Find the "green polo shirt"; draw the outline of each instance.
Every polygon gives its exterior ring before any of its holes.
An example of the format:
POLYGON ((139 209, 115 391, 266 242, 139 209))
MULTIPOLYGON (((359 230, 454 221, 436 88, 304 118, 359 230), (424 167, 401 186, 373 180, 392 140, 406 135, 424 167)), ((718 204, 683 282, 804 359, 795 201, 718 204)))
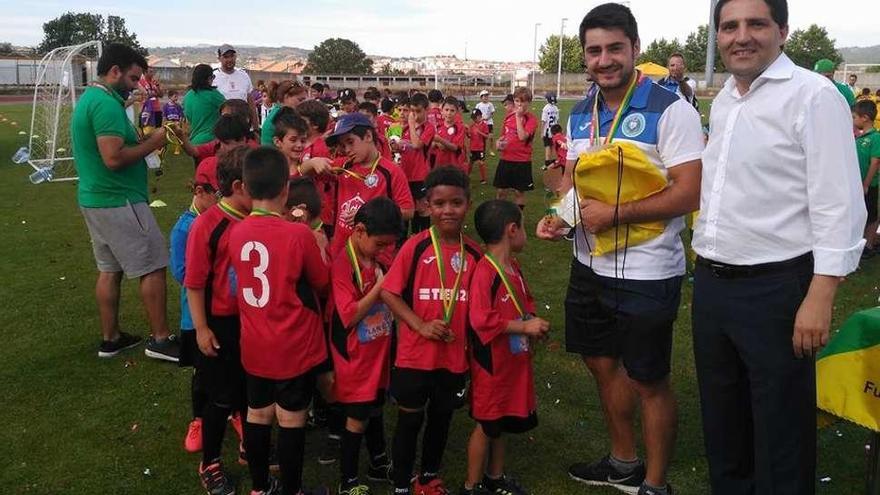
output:
POLYGON ((141 159, 118 170, 112 170, 105 165, 98 148, 97 138, 101 136, 114 136, 122 138, 126 146, 138 145, 138 135, 133 125, 126 115, 124 101, 114 89, 106 90, 102 87, 90 86, 82 94, 77 103, 71 118, 71 135, 73 143, 73 155, 79 179, 78 186, 78 201, 80 206, 90 208, 107 208, 124 206, 128 203, 140 203, 148 201, 147 184, 147 166, 145 160, 141 159))
POLYGON ((276 104, 267 114, 262 124, 261 133, 260 144, 264 146, 274 146, 273 137, 274 139, 275 127, 273 121, 275 117, 282 107, 282 105, 276 104))
MULTIPOLYGON (((871 129, 860 136, 856 138, 856 147, 862 180, 866 178, 872 159, 875 158, 880 159, 880 133, 873 129, 871 129)), ((872 187, 877 187, 880 183, 880 170, 874 176, 870 185, 872 187)))
POLYGON ((849 87, 845 84, 841 83, 837 81, 833 81, 839 92, 843 95, 847 102, 850 108, 855 104, 856 100, 854 95, 849 87))
POLYGON ((190 140, 192 144, 197 145, 206 143, 215 139, 213 129, 220 116, 220 107, 225 101, 225 97, 215 88, 195 91, 190 89, 183 98, 184 115, 190 125, 190 140))

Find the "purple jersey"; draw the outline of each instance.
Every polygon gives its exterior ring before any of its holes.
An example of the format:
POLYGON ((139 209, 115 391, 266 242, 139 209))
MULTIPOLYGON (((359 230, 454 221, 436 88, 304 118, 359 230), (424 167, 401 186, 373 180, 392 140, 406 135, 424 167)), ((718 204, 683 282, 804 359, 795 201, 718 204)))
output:
POLYGON ((163 107, 163 112, 165 121, 180 122, 183 116, 183 111, 182 107, 178 104, 168 101, 163 107))

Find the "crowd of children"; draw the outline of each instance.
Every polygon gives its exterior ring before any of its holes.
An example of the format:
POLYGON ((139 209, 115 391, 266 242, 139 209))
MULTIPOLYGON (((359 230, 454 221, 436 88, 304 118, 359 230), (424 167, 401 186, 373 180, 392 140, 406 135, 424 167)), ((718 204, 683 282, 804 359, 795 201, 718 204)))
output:
MULTIPOLYGON (((181 130, 182 148, 198 162, 192 182, 192 202, 171 233, 172 272, 181 286, 181 365, 194 367, 191 391, 192 419, 183 443, 187 451, 202 453, 197 472, 208 495, 235 494, 235 484, 226 476, 221 451, 228 423, 239 436, 238 462, 248 465, 252 495, 330 493, 326 488, 304 489, 305 427, 326 417, 327 443, 318 461, 339 464, 339 495, 371 494, 365 480, 390 483, 394 494, 439 495, 450 493, 439 474, 454 412, 467 404, 476 423, 468 444, 468 468, 462 494, 527 494, 526 490, 504 473, 503 435, 527 432, 538 424, 532 369, 533 340, 545 337, 550 323, 536 316, 533 300, 515 257, 526 244, 521 201, 490 200, 478 206, 473 220, 484 247, 463 233, 465 218, 472 206, 469 175, 474 165, 486 184, 486 153, 491 145, 491 116, 474 109, 470 126, 463 123, 460 101, 436 91, 384 98, 370 90, 359 104, 353 91, 342 90, 338 113, 309 95, 308 87, 282 83, 276 87, 259 139, 249 113, 227 100, 213 128, 213 140, 195 147, 181 130), (396 408, 396 424, 387 444, 383 412, 388 401, 396 408), (368 452, 368 472, 359 473, 361 444, 368 452)), ((521 193, 530 187, 530 155, 537 119, 528 110, 531 94, 523 87, 515 91, 498 148, 511 168, 501 182, 521 193)))

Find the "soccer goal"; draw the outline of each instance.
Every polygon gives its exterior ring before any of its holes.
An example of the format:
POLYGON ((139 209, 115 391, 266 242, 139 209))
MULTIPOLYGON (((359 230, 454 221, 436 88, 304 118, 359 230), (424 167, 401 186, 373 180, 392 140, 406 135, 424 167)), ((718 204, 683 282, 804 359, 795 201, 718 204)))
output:
POLYGON ((70 131, 71 116, 78 97, 89 80, 93 66, 85 52, 91 55, 96 52, 99 58, 102 48, 100 40, 81 44, 56 48, 45 55, 37 67, 28 148, 29 154, 28 163, 37 171, 46 170, 46 180, 55 181, 77 180, 77 174, 72 155, 72 145, 70 131))

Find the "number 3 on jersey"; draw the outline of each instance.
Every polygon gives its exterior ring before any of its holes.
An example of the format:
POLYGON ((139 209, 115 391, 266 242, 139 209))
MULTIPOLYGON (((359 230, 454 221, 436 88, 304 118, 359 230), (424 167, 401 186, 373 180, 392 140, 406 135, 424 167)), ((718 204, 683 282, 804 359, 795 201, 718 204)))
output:
POLYGON ((253 277, 260 282, 259 297, 256 296, 256 291, 251 287, 242 287, 242 294, 245 301, 248 305, 259 308, 264 307, 268 302, 270 294, 269 282, 265 273, 268 267, 269 261, 269 254, 265 245, 257 241, 248 241, 242 248, 240 255, 240 260, 244 262, 250 262, 252 254, 255 252, 257 257, 257 265, 253 269, 253 277))

